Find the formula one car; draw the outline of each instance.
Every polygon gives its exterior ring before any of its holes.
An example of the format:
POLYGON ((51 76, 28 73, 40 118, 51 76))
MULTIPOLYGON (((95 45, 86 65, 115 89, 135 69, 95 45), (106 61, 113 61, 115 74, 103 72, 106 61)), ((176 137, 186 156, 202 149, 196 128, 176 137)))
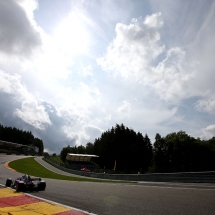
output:
POLYGON ((87 168, 85 167, 80 170, 82 171, 89 172, 91 171, 87 168))
POLYGON ((19 191, 44 191, 46 187, 46 182, 42 180, 40 179, 42 178, 31 178, 28 174, 27 176, 26 174, 20 177, 19 177, 13 181, 11 178, 8 178, 6 181, 6 186, 14 189, 18 192, 19 191))

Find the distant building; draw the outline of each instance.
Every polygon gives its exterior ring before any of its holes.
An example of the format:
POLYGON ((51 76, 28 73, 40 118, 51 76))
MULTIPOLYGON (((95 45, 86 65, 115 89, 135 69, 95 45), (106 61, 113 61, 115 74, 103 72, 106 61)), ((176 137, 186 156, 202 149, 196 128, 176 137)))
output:
POLYGON ((99 167, 96 163, 91 160, 92 158, 96 158, 100 157, 96 155, 80 154, 74 154, 68 153, 66 157, 66 163, 69 164, 72 168, 77 169, 83 169, 81 168, 86 167, 90 169, 94 169, 99 167))

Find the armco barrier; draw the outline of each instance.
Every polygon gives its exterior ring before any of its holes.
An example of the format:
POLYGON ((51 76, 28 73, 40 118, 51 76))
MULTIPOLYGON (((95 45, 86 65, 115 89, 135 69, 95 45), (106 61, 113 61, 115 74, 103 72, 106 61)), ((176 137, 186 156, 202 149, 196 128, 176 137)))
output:
POLYGON ((49 160, 44 158, 44 160, 48 163, 61 170, 67 172, 77 175, 88 177, 104 179, 118 180, 135 181, 141 181, 162 182, 174 182, 195 183, 215 183, 215 171, 207 172, 192 172, 172 173, 162 173, 142 174, 114 174, 98 173, 79 171, 66 168, 54 163, 49 160))

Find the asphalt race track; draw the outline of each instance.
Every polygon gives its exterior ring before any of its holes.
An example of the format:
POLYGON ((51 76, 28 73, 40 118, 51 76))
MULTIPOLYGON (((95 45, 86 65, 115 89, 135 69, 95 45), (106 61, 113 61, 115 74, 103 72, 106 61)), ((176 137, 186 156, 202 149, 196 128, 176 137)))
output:
MULTIPOLYGON (((46 191, 37 192, 33 192, 30 194, 73 207, 99 215, 132 215, 130 214, 140 215, 144 214, 151 215, 159 214, 166 215, 170 214, 172 215, 177 214, 190 215, 215 214, 215 184, 196 184, 154 183, 142 182, 134 184, 98 183, 80 182, 64 181, 49 179, 45 179, 47 186, 46 191)), ((13 160, 17 158, 21 158, 21 156, 0 155, 0 184, 5 184, 5 182, 8 177, 15 178, 21 175, 21 173, 13 172, 5 168, 4 163, 10 160, 13 160)))

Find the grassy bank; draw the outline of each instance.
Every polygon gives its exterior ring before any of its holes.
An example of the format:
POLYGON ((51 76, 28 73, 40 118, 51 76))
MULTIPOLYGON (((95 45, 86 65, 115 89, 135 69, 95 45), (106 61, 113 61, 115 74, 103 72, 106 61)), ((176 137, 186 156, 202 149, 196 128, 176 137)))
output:
POLYGON ((64 166, 65 163, 61 160, 60 156, 50 156, 45 158, 47 159, 54 163, 57 163, 58 165, 63 164, 64 166))
POLYGON ((9 163, 9 167, 16 170, 18 172, 26 174, 33 176, 44 178, 48 178, 62 180, 79 181, 92 182, 96 182, 121 183, 126 183, 122 181, 103 180, 94 179, 86 178, 74 177, 61 175, 48 170, 48 169, 45 168, 37 162, 35 161, 33 157, 28 157, 30 158, 25 158, 13 161, 9 163))

